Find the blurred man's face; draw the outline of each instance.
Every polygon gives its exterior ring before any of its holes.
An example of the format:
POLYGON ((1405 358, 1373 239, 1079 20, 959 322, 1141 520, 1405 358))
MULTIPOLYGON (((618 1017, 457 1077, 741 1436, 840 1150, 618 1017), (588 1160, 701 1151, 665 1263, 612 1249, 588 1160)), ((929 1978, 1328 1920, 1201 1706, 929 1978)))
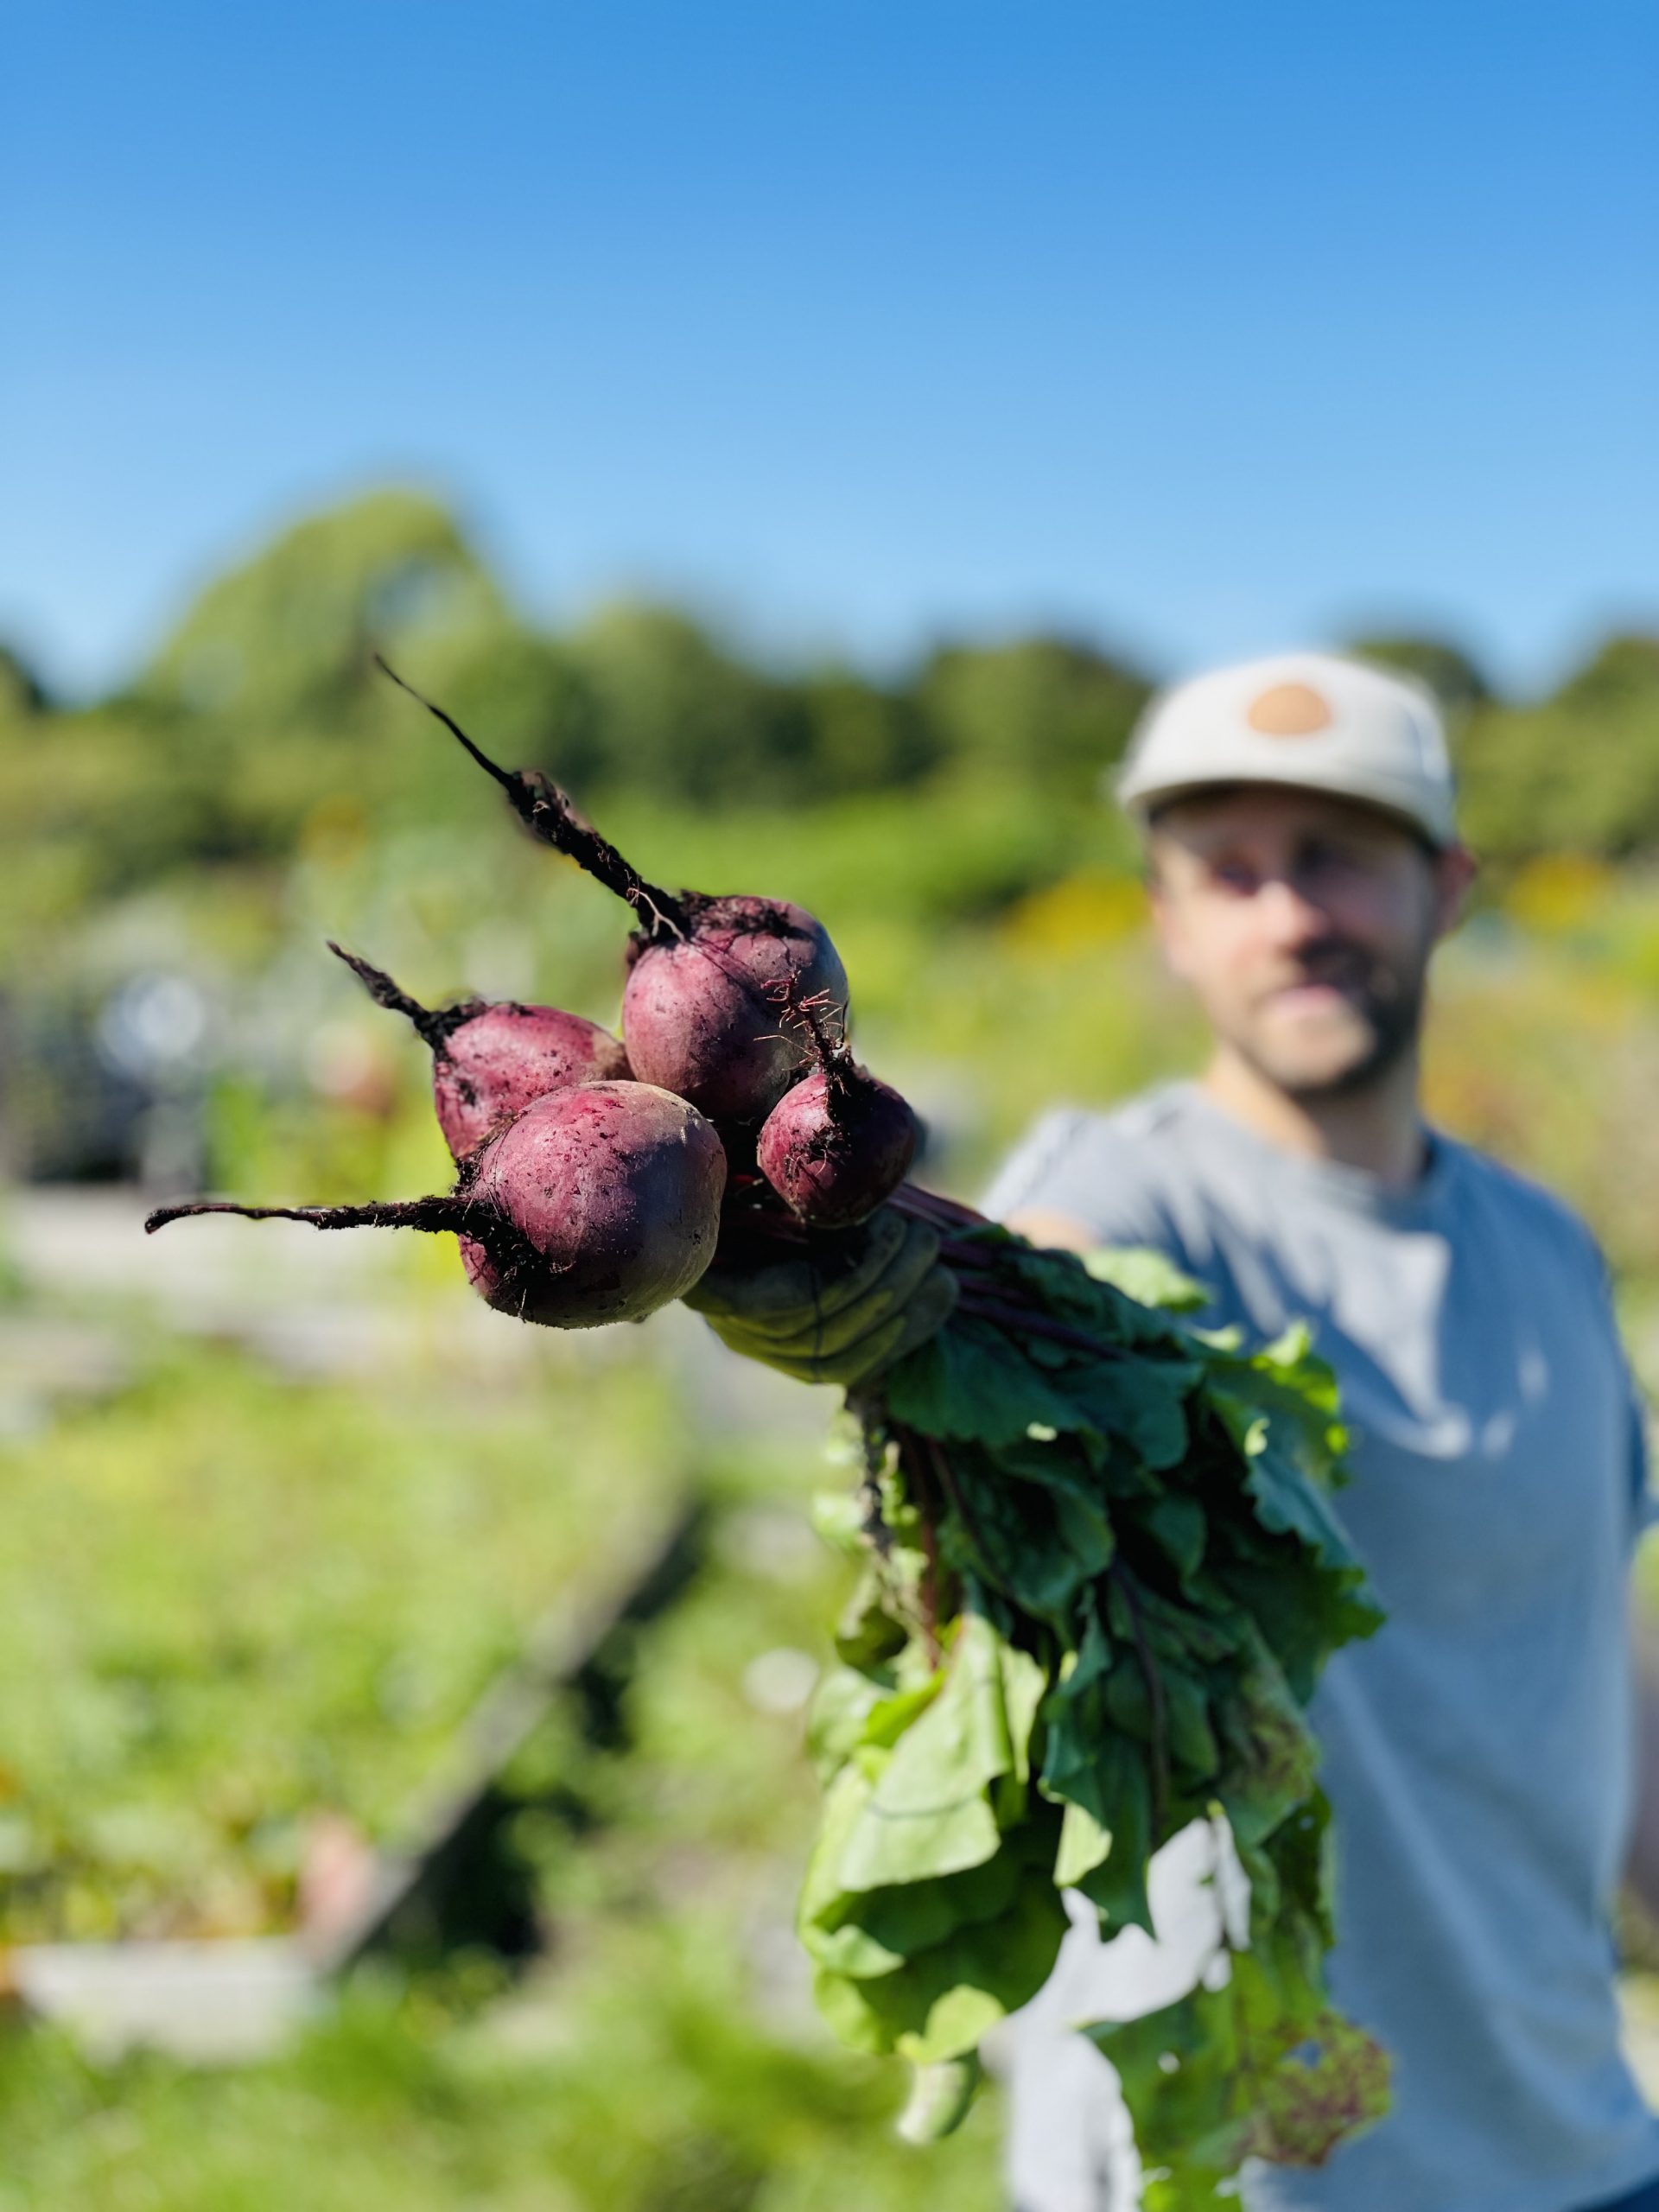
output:
POLYGON ((1433 855, 1388 815, 1345 799, 1258 785, 1192 795, 1161 810, 1151 834, 1154 910, 1169 963, 1194 989, 1218 1038, 1280 1090, 1305 1098, 1363 1091, 1411 1050, 1421 1027, 1428 957, 1436 941, 1453 923, 1473 866, 1461 849, 1433 855))

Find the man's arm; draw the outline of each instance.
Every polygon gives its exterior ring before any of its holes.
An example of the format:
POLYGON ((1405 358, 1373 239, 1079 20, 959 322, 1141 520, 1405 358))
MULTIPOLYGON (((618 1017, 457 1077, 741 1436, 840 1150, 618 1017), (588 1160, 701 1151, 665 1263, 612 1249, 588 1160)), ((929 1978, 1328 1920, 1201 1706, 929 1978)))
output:
POLYGON ((1084 1252, 1096 1249, 1101 1240, 1076 1218, 1058 1211, 1039 1207, 1015 1210, 1004 1219, 1002 1225, 1038 1247, 1084 1252))
MULTIPOLYGON (((1642 1623, 1634 1634, 1631 1656, 1635 1697, 1635 1803, 1623 1878, 1648 1916, 1659 1924, 1659 1636, 1650 1624, 1642 1623)), ((1628 1408, 1628 1458, 1631 1553, 1658 1515, 1652 1487, 1646 1401, 1624 1351, 1613 1306, 1611 1276, 1599 1253, 1601 1287, 1623 1370, 1628 1408)))
POLYGON ((1157 1213, 1146 1186, 1144 1166, 1113 1132, 1109 1118, 1064 1107, 1042 1115, 1004 1162, 979 1204, 986 1215, 1037 1245, 1084 1253, 1113 1244, 1161 1245, 1157 1213))
POLYGON ((1633 1826, 1625 1867, 1625 1880, 1649 1916, 1659 1924, 1659 1649, 1651 1638, 1638 1636, 1636 1645, 1637 1738, 1636 1802, 1633 1826))
POLYGON ((1038 1246, 1085 1254, 1114 1247, 1140 1247, 1162 1251, 1179 1266, 1185 1263, 1155 1195, 1155 1177, 1145 1147, 1122 1128, 1120 1118, 1062 1108, 1043 1116, 1007 1159, 979 1204, 988 1216, 1038 1246))
MULTIPOLYGON (((1634 1816, 1624 1872, 1624 1880, 1648 1916, 1659 1923, 1659 1638, 1650 1627, 1643 1627, 1635 1636, 1633 1656, 1636 1706, 1636 1764, 1634 1816)), ((1655 1518, 1645 1401, 1627 1364, 1630 1415, 1632 1548, 1655 1518)))

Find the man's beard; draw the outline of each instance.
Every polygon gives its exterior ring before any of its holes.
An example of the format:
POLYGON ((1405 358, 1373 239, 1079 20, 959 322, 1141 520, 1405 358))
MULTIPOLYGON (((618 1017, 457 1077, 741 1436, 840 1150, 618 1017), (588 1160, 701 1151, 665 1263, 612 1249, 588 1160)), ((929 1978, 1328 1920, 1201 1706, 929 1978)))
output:
POLYGON ((1234 1048, 1255 1071, 1287 1096, 1307 1103, 1359 1096, 1378 1085, 1415 1048, 1421 1033, 1427 989, 1427 954, 1408 969, 1395 968, 1344 942, 1310 948, 1292 982, 1347 982, 1350 1005, 1363 1033, 1352 1057, 1330 1070, 1317 1073, 1295 1067, 1294 1052, 1261 1045, 1249 1033, 1234 1039, 1234 1048))

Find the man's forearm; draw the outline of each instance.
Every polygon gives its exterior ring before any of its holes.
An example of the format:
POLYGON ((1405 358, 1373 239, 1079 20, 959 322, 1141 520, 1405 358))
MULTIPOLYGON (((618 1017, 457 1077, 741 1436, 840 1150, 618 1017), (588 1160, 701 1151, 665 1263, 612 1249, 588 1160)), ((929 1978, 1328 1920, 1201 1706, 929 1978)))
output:
POLYGON ((1020 1210, 1008 1216, 1001 1225, 1039 1247, 1084 1252, 1093 1249, 1102 1241, 1077 1220, 1060 1212, 1038 1208, 1020 1210))
POLYGON ((1626 1881, 1646 1911, 1659 1923, 1659 1643, 1649 1635, 1637 1635, 1635 1649, 1637 1761, 1635 1817, 1625 1871, 1626 1881))

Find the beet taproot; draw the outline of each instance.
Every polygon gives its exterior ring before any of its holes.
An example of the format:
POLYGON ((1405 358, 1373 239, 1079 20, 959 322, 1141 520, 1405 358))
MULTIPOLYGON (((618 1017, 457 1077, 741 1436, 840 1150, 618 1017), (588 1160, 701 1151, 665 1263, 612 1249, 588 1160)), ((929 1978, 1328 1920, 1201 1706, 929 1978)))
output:
POLYGON ((433 1093, 437 1119, 452 1155, 459 1164, 494 1131, 540 1096, 578 1083, 626 1079, 632 1071, 621 1040, 599 1025, 559 1009, 512 1001, 465 1001, 447 1007, 429 1009, 410 997, 384 971, 329 939, 329 949, 357 975, 378 1005, 407 1017, 431 1051, 433 1093))
POLYGON ((145 1223, 151 1232, 178 1218, 207 1213, 301 1220, 323 1230, 376 1226, 457 1234, 468 1280, 490 1306, 525 1321, 577 1329, 643 1318, 691 1287, 709 1266, 715 1248, 727 1171, 724 1150, 713 1125, 687 1102, 658 1088, 630 1081, 607 1081, 552 1091, 534 1101, 468 1157, 455 1192, 399 1202, 331 1207, 245 1206, 226 1201, 196 1201, 158 1209, 145 1223))
POLYGON ((635 915, 622 1017, 623 1044, 634 1077, 675 1090, 715 1118, 734 1123, 759 1123, 810 1061, 805 1040, 779 1023, 779 1003, 818 996, 836 1001, 844 1023, 848 995, 845 971, 823 924, 792 902, 743 893, 712 897, 688 891, 671 893, 647 880, 579 813, 565 791, 538 771, 506 771, 484 753, 455 721, 377 657, 383 671, 439 721, 499 785, 531 833, 569 857, 628 904, 635 915))

